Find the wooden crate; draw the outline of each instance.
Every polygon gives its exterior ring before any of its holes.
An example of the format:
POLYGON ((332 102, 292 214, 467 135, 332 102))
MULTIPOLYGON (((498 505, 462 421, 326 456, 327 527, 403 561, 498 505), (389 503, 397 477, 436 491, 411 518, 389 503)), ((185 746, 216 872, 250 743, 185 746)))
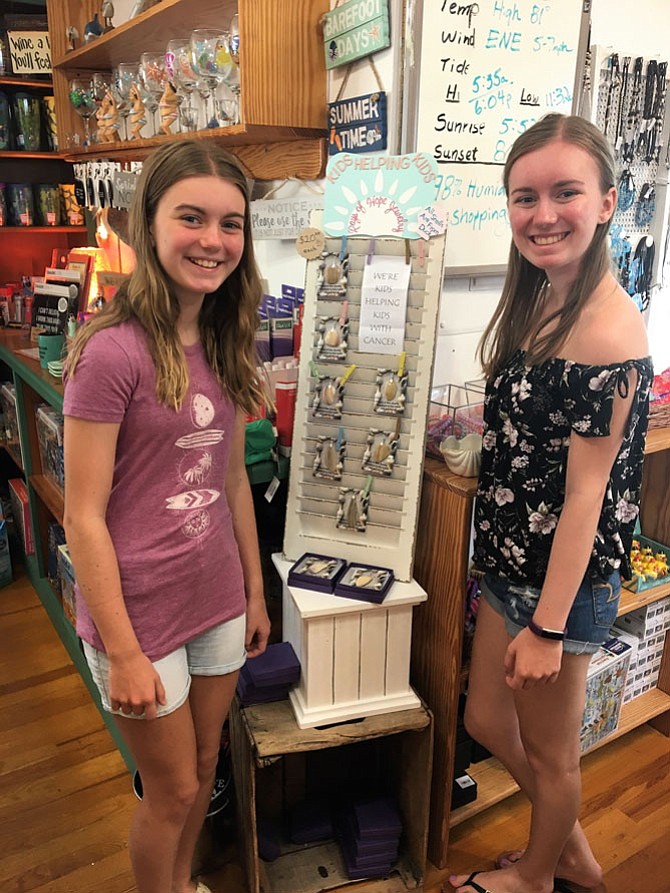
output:
POLYGON ((236 700, 230 714, 232 756, 236 796, 240 851, 250 893, 317 893, 350 887, 336 842, 298 846, 286 842, 279 857, 272 862, 263 862, 258 855, 257 818, 281 820, 295 803, 306 797, 338 795, 350 784, 363 793, 362 783, 370 785, 366 793, 395 796, 404 823, 399 860, 388 878, 356 883, 357 893, 401 893, 422 888, 426 857, 432 756, 432 715, 423 707, 322 729, 299 729, 288 701, 282 701, 242 709, 236 700), (383 779, 383 790, 373 789, 383 779))

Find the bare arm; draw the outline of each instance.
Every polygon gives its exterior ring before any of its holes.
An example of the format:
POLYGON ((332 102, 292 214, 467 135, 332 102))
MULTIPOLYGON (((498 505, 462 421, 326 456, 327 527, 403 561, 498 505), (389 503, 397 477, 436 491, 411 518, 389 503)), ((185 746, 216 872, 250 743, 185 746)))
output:
POLYGON ((110 698, 112 708, 139 714, 145 712, 148 719, 156 716, 156 702, 165 703, 163 685, 151 663, 142 652, 128 616, 122 593, 117 558, 106 522, 106 511, 111 489, 119 424, 96 422, 66 416, 64 430, 65 488, 64 527, 80 590, 110 659, 110 698))
POLYGON ((265 652, 270 630, 270 623, 266 609, 253 503, 244 458, 245 420, 244 414, 238 410, 236 417, 233 442, 225 484, 225 490, 233 521, 234 532, 238 547, 243 571, 247 604, 246 614, 247 618, 245 645, 249 658, 265 652))

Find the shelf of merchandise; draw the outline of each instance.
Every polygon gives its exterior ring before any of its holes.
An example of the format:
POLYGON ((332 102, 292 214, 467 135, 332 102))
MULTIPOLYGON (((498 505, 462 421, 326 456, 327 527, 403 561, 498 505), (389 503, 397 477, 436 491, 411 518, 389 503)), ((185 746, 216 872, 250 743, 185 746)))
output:
MULTIPOLYGON (((428 602, 415 610, 411 680, 434 714, 435 745, 429 842, 429 858, 439 868, 446 867, 449 829, 513 794, 519 787, 494 758, 474 764, 469 771, 478 784, 477 801, 455 810, 450 809, 455 744, 458 697, 467 685, 467 665, 462 662, 465 585, 469 567, 472 508, 476 491, 476 480, 452 474, 443 462, 429 458, 425 460, 421 510, 418 529, 415 574, 417 580, 429 594, 428 602)), ((651 429, 647 439, 640 515, 642 532, 660 543, 670 543, 670 500, 666 499, 670 488, 670 429, 651 429)), ((670 735, 670 647, 667 636, 657 687, 623 706, 617 730, 595 746, 602 746, 645 722, 649 722, 666 735, 670 735)), ((621 591, 619 615, 659 600, 670 594, 670 581, 640 592, 621 591)))
POLYGON ((12 158, 24 160, 38 159, 39 160, 65 160, 65 156, 63 153, 47 152, 48 151, 42 152, 41 151, 35 152, 11 150, 0 151, 0 159, 5 159, 12 158))
POLYGON ((64 646, 87 688, 128 767, 132 772, 133 762, 111 716, 102 709, 97 688, 93 682, 75 630, 65 616, 58 596, 47 578, 47 530, 49 521, 54 520, 61 524, 63 520, 63 494, 42 472, 36 429, 35 408, 44 401, 61 413, 63 400, 63 385, 40 367, 39 362, 18 352, 32 347, 26 331, 16 329, 0 331, 0 361, 11 370, 16 389, 18 422, 26 460, 24 469, 28 490, 35 554, 26 556, 25 565, 27 574, 64 646))
POLYGON ((187 34, 191 28, 225 27, 236 10, 240 15, 240 124, 225 128, 68 149, 67 158, 72 161, 93 158, 106 158, 131 161, 143 158, 151 149, 167 141, 191 138, 216 140, 236 155, 252 177, 259 179, 316 178, 322 176, 327 158, 326 131, 326 73, 320 19, 329 9, 329 0, 238 0, 198 0, 196 22, 191 0, 165 0, 80 48, 68 51, 65 34, 67 25, 74 25, 82 34, 85 23, 99 10, 98 0, 46 0, 52 40, 53 80, 57 115, 61 132, 78 132, 82 127, 68 99, 68 79, 93 70, 108 71, 119 62, 137 60, 142 52, 163 52, 169 39, 187 34))

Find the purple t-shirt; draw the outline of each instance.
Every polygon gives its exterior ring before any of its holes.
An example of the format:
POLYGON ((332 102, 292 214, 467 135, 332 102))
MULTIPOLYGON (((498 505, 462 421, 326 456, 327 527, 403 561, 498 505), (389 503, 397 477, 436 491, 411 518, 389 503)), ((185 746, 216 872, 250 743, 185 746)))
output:
MULTIPOLYGON (((224 488, 235 419, 235 406, 224 396, 199 344, 184 348, 191 382, 180 412, 158 403, 155 391, 155 369, 142 328, 133 321, 96 332, 86 345, 72 377, 66 382, 63 415, 94 421, 120 423, 112 486, 105 518, 118 560, 125 605, 144 654, 156 661, 209 628, 243 614, 246 607, 242 569, 224 488)), ((105 650, 82 596, 77 590, 77 633, 97 649, 105 650)), ((81 460, 95 465, 95 455, 81 456, 81 460)))

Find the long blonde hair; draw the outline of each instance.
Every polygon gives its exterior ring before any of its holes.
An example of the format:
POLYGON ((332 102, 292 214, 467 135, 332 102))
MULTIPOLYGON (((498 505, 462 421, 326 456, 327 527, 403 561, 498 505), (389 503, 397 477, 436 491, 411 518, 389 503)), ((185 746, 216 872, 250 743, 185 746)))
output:
POLYGON ((78 333, 68 356, 67 369, 69 375, 75 374, 77 363, 86 344, 97 331, 131 320, 139 322, 147 336, 149 348, 156 370, 156 396, 161 403, 179 410, 186 395, 189 383, 188 368, 176 327, 179 314, 179 306, 153 246, 150 229, 161 197, 172 185, 185 178, 197 176, 216 176, 238 187, 244 197, 244 249, 238 265, 216 292, 206 295, 199 314, 200 336, 208 363, 228 396, 238 407, 249 413, 255 412, 264 399, 256 368, 255 336, 262 293, 262 287, 253 251, 247 181, 236 159, 211 141, 185 140, 166 144, 155 151, 144 163, 130 212, 130 241, 136 256, 136 267, 104 310, 89 320, 78 333))
MULTIPOLYGON (((479 344, 478 355, 486 377, 491 378, 524 342, 528 342, 527 360, 528 364, 538 364, 556 355, 578 318, 586 302, 611 266, 608 238, 611 216, 606 222, 597 225, 590 245, 581 259, 578 273, 561 308, 542 318, 548 291, 548 280, 545 272, 525 259, 512 240, 505 282, 500 300, 479 344)), ((519 158, 556 140, 561 140, 584 149, 595 162, 599 171, 600 187, 603 197, 615 184, 615 164, 611 148, 606 138, 592 123, 580 117, 548 114, 521 135, 512 146, 505 164, 503 179, 506 194, 509 199, 509 181, 511 169, 519 158)))

